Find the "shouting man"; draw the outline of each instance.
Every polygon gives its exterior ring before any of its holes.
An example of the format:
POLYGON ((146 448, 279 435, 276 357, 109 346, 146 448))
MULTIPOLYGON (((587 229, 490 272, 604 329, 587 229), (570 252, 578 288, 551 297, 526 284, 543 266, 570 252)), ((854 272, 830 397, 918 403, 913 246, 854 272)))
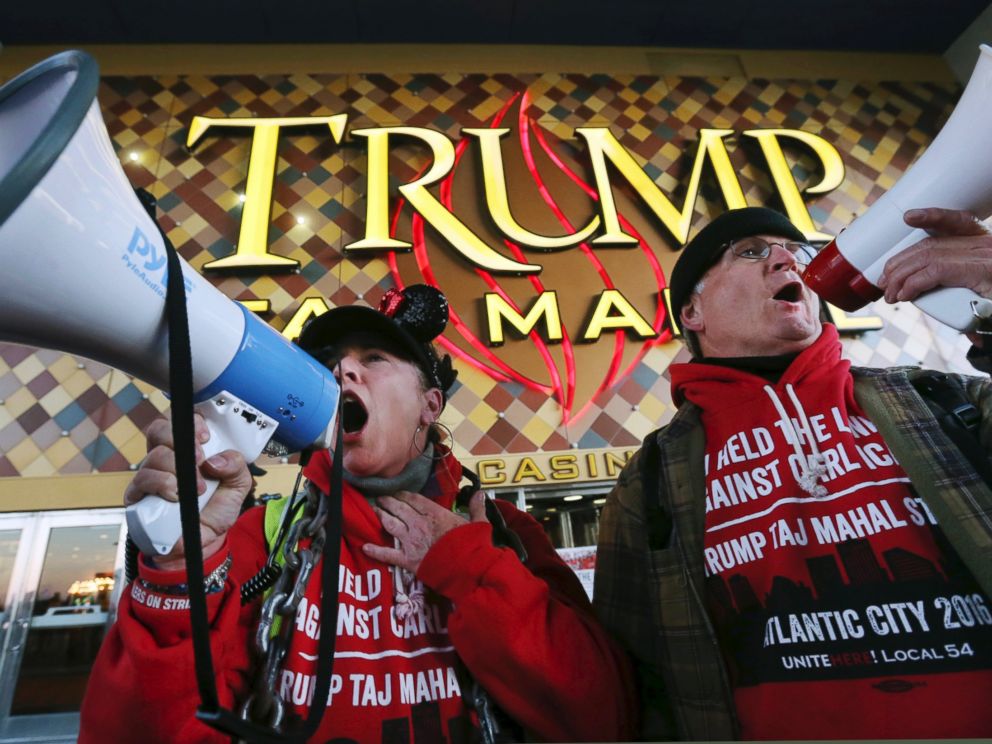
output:
MULTIPOLYGON (((650 435, 622 475, 602 515, 595 593, 600 616, 636 659, 641 675, 644 737, 691 739, 838 739, 986 737, 992 734, 992 569, 992 493, 962 448, 943 429, 913 383, 924 374, 916 368, 858 369, 842 358, 837 330, 820 320, 819 301, 800 279, 814 252, 798 229, 779 213, 761 207, 729 211, 710 223, 686 246, 672 273, 671 299, 694 359, 669 368, 677 413, 669 424, 650 435)), ((944 376, 939 383, 961 402, 956 412, 980 421, 974 432, 958 427, 982 459, 992 424, 992 389, 986 379, 944 376)))

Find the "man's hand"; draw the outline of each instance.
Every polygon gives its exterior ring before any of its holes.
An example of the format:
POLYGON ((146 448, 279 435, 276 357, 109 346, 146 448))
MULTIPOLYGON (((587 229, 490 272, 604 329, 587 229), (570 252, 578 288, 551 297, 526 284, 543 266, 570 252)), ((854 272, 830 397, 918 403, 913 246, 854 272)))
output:
MULTIPOLYGON (((373 507, 385 530, 395 538, 398 547, 394 548, 365 543, 362 550, 370 557, 391 565, 396 565, 415 575, 424 556, 439 538, 451 530, 469 523, 461 516, 419 494, 403 491, 391 496, 376 498, 377 506, 373 507)), ((485 522, 485 496, 481 491, 474 494, 469 504, 469 518, 471 522, 485 522)))
MULTIPOLYGON (((223 544, 224 537, 239 515, 241 506, 252 485, 252 478, 242 455, 235 450, 221 452, 206 460, 201 446, 209 440, 209 432, 203 418, 196 413, 194 419, 196 440, 197 493, 202 494, 206 488, 204 476, 220 481, 217 489, 200 513, 201 536, 204 560, 214 554, 223 544)), ((124 498, 125 506, 130 506, 148 495, 155 495, 172 502, 178 502, 178 485, 170 419, 160 418, 152 422, 146 430, 148 454, 125 491, 124 498)), ((170 553, 164 556, 151 556, 156 566, 165 570, 184 568, 184 546, 181 538, 170 553)))
POLYGON ((903 217, 908 225, 928 231, 930 236, 889 259, 877 284, 884 291, 884 299, 890 303, 913 300, 922 293, 937 287, 961 287, 970 289, 984 297, 992 299, 992 234, 974 215, 966 211, 931 208, 909 210, 903 217))

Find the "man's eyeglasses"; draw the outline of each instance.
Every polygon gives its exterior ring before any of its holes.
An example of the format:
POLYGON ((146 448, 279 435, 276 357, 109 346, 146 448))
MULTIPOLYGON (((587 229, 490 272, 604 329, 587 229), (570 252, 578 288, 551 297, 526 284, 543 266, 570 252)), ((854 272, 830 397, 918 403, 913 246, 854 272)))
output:
POLYGON ((766 259, 770 255, 772 246, 781 246, 790 252, 799 266, 803 268, 809 265, 817 253, 816 248, 807 243, 794 241, 782 242, 768 242, 759 237, 749 237, 732 241, 725 246, 736 256, 740 258, 757 261, 766 259))

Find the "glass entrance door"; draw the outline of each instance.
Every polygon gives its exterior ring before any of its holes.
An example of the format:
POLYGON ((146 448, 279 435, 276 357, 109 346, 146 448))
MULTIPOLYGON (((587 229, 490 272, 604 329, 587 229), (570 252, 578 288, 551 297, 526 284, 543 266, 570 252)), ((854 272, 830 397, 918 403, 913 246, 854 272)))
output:
POLYGON ((115 610, 122 577, 124 528, 122 510, 90 510, 83 512, 43 513, 0 518, 0 583, 8 573, 0 665, 0 741, 75 741, 78 730, 78 713, 92 664, 115 610))

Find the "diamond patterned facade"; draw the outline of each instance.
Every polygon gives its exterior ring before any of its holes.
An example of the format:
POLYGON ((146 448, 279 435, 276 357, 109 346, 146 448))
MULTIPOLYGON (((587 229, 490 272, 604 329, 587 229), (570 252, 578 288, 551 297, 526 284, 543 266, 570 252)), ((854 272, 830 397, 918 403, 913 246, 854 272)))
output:
MULTIPOLYGON (((192 117, 267 117, 348 115, 348 130, 390 126, 423 127, 443 132, 457 145, 462 127, 486 127, 513 102, 572 165, 582 161, 582 144, 574 136, 575 127, 607 126, 663 191, 679 206, 700 128, 732 129, 727 149, 749 205, 774 204, 775 192, 760 155, 738 135, 745 130, 782 127, 813 131, 834 145, 843 157, 847 176, 836 191, 806 199, 816 227, 834 235, 898 179, 940 128, 960 91, 952 84, 858 83, 840 80, 773 80, 565 74, 495 75, 421 74, 105 77, 98 95, 111 137, 131 182, 152 192, 159 201, 160 222, 183 257, 196 268, 236 251, 250 151, 251 136, 213 128, 190 150, 184 146, 192 117)), ((361 238, 365 231, 366 155, 361 138, 335 145, 326 127, 297 129, 280 137, 267 250, 300 262, 298 273, 207 274, 229 298, 269 301, 263 318, 282 331, 306 298, 323 298, 329 306, 362 302, 374 305, 413 259, 380 253, 345 253, 344 246, 361 238)), ((460 376, 444 416, 462 456, 476 456, 632 447, 673 414, 666 368, 687 356, 678 340, 643 344, 631 340, 612 379, 595 365, 607 366, 615 341, 605 338, 578 350, 572 416, 564 415, 562 400, 542 389, 494 377, 465 359, 457 360, 460 376)), ((0 477, 62 475, 126 470, 144 456, 143 426, 168 404, 163 394, 108 367, 54 352, 0 344, 0 477)), ((911 364, 965 372, 967 341, 908 306, 875 305, 866 312, 883 318, 884 328, 844 340, 854 363, 881 366, 911 364)), ((427 163, 422 150, 397 148, 390 170, 391 189, 416 177, 427 163)), ((705 171, 693 218, 693 232, 724 208, 714 178, 705 171)), ((816 182, 816 163, 808 153, 789 153, 797 183, 816 182)), ((449 262, 437 261, 439 285, 458 281, 449 262)), ((629 195, 617 198, 620 211, 638 209, 629 195)), ((557 292, 567 296, 569 284, 559 268, 557 292)), ((651 245, 656 254, 678 247, 651 245)))

